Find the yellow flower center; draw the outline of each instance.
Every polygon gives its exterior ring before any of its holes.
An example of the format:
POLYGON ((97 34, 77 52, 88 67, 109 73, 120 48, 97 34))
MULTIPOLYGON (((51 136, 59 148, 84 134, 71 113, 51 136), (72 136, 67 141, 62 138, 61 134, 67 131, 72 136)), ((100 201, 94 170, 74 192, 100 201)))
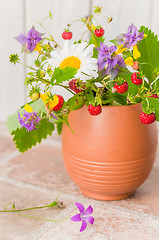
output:
POLYGON ((78 70, 80 68, 81 64, 81 62, 79 58, 74 56, 71 56, 66 58, 61 62, 60 67, 62 69, 63 69, 67 67, 77 68, 76 69, 78 70))

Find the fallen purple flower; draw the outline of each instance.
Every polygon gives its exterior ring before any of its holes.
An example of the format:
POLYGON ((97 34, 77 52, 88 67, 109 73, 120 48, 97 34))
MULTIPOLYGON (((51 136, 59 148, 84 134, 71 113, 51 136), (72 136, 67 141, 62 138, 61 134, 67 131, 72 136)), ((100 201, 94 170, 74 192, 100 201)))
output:
POLYGON ((81 232, 85 230, 87 226, 87 223, 89 223, 93 225, 94 221, 94 218, 91 216, 89 215, 92 214, 93 210, 94 209, 90 206, 85 210, 84 206, 83 205, 79 203, 75 203, 75 204, 79 210, 81 212, 78 214, 74 215, 71 219, 71 220, 76 222, 77 221, 82 221, 82 225, 80 231, 81 232))
POLYGON ((37 129, 38 125, 40 121, 40 115, 38 113, 32 112, 24 112, 21 118, 20 113, 18 113, 18 120, 22 127, 24 127, 29 131, 31 131, 37 129))

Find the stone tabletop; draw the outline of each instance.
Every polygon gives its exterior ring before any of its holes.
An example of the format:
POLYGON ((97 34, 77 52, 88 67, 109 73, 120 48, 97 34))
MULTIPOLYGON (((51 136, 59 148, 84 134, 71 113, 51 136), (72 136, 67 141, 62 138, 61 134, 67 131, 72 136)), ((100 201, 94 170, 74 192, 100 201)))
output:
POLYGON ((9 202, 15 202, 17 208, 22 208, 46 205, 55 200, 59 195, 59 199, 64 202, 64 208, 50 208, 38 210, 31 210, 26 214, 44 218, 49 218, 54 220, 58 220, 70 217, 74 215, 78 212, 74 202, 80 202, 86 207, 90 205, 93 207, 94 211, 92 215, 95 219, 93 227, 89 225, 84 232, 79 233, 81 222, 73 222, 69 220, 58 222, 50 222, 42 220, 32 219, 16 213, 0 213, 0 240, 83 240, 83 239, 98 240, 159 240, 159 150, 158 150, 155 164, 151 174, 147 181, 140 187, 139 187, 134 195, 126 199, 118 201, 99 201, 88 198, 82 195, 77 186, 72 182, 67 174, 63 164, 61 150, 61 140, 59 136, 54 135, 27 152, 22 154, 16 149, 12 140, 4 123, 0 123, 0 128, 0 209, 4 209, 4 206, 9 202))

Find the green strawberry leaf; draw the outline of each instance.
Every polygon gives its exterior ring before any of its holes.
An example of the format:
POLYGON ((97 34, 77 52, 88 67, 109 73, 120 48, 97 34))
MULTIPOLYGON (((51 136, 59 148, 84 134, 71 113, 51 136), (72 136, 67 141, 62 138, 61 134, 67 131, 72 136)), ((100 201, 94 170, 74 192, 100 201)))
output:
POLYGON ((41 142, 43 140, 41 139, 46 139, 49 134, 51 137, 52 132, 54 129, 54 125, 46 120, 47 119, 43 119, 40 121, 40 125, 38 129, 34 130, 33 130, 29 132, 23 127, 24 128, 18 128, 11 133, 13 136, 14 134, 13 141, 15 141, 16 146, 19 150, 20 152, 24 152, 31 148, 31 147, 36 145, 36 144, 41 142))
POLYGON ((154 74, 157 68, 158 70, 159 66, 159 43, 157 35, 153 34, 155 33, 143 26, 140 29, 140 31, 144 31, 144 32, 147 36, 141 41, 140 41, 138 46, 139 48, 140 54, 141 52, 140 62, 142 65, 143 73, 150 83, 152 83, 155 79, 155 74, 154 74))
POLYGON ((80 109, 84 104, 85 102, 83 96, 83 94, 81 93, 79 93, 75 95, 69 99, 68 100, 66 104, 68 107, 69 105, 69 110, 71 110, 71 111, 80 109))
MULTIPOLYGON (((18 113, 19 111, 20 115, 24 112, 24 106, 26 105, 23 106, 17 111, 13 114, 8 117, 7 122, 8 129, 11 133, 14 130, 18 129, 16 128, 21 128, 21 126, 18 120, 18 113)), ((36 101, 32 101, 28 103, 33 109, 33 111, 37 112, 42 116, 45 111, 45 106, 42 100, 40 98, 36 101)))
POLYGON ((53 72, 51 80, 51 84, 54 85, 56 79, 56 84, 59 84, 74 78, 75 74, 77 73, 77 69, 76 68, 68 67, 61 69, 60 67, 56 67, 58 68, 55 68, 54 72, 53 72))
POLYGON ((62 131, 63 122, 58 122, 57 125, 57 131, 58 135, 61 135, 62 131))
POLYGON ((152 97, 148 97, 147 99, 149 103, 149 107, 154 110, 157 122, 158 120, 159 122, 159 99, 157 98, 152 97))

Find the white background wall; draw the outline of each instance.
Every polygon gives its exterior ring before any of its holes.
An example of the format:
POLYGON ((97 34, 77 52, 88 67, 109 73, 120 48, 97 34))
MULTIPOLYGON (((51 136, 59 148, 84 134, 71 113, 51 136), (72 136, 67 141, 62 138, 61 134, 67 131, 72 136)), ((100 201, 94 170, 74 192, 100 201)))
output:
MULTIPOLYGON (((47 22, 47 27, 56 39, 62 43, 61 34, 63 29, 67 24, 69 19, 73 19, 72 16, 86 16, 90 13, 93 6, 100 5, 103 7, 103 14, 107 16, 112 16, 113 20, 109 25, 104 18, 99 20, 105 29, 105 34, 106 40, 111 39, 121 33, 126 31, 128 26, 133 22, 138 27, 145 25, 149 27, 159 35, 159 16, 158 12, 159 8, 159 0, 83 0, 0 0, 0 121, 4 121, 8 115, 12 113, 27 101, 26 96, 26 91, 23 83, 26 75, 26 69, 21 65, 17 65, 15 66, 9 63, 9 55, 15 53, 20 53, 21 47, 19 43, 13 38, 21 33, 26 33, 34 24, 39 32, 43 32, 38 23, 51 11, 53 15, 53 22, 47 22)), ((73 31, 74 36, 78 37, 81 28, 81 24, 74 24, 73 31)), ((29 64, 32 60, 32 57, 25 57, 23 53, 21 56, 22 61, 29 64)))

